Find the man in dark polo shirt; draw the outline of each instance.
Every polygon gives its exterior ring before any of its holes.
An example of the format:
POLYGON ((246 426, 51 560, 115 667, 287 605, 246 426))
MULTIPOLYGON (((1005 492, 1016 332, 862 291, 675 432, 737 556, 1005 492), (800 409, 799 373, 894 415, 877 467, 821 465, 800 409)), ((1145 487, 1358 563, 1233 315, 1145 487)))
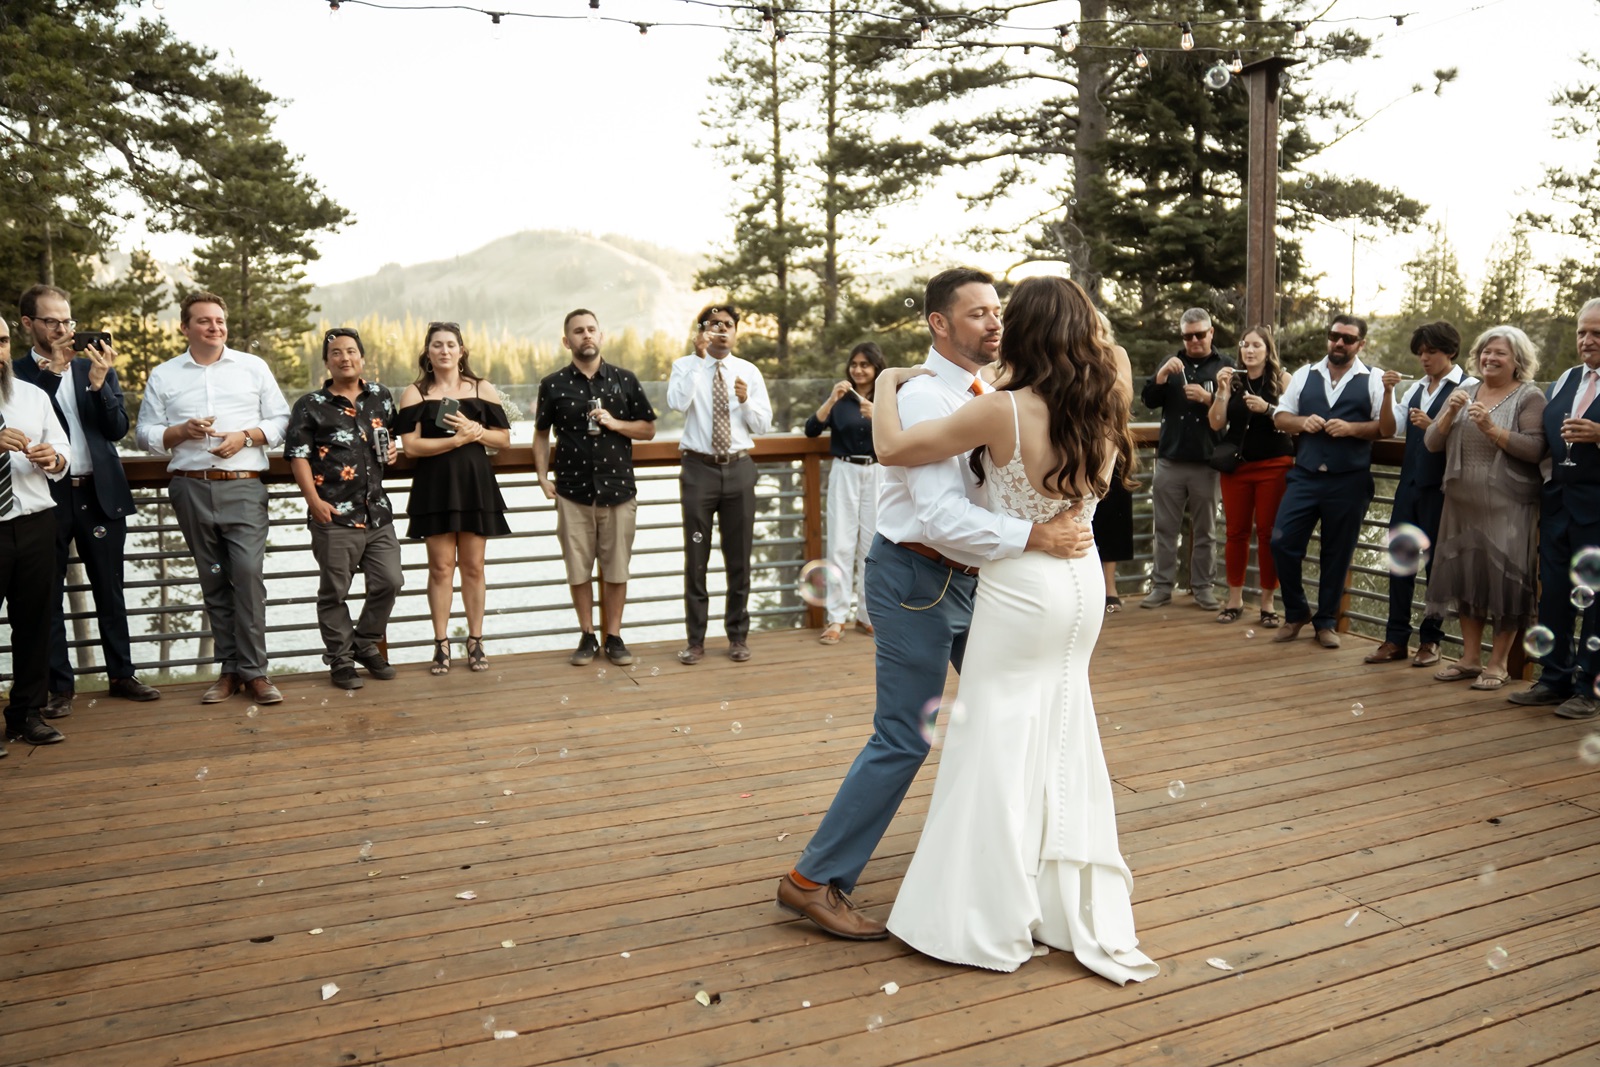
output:
POLYGON ((604 362, 600 356, 601 333, 595 313, 577 308, 564 319, 562 343, 572 354, 572 363, 542 379, 537 397, 534 457, 541 489, 556 504, 558 540, 562 547, 573 604, 582 634, 569 662, 579 666, 591 663, 600 648, 594 632, 592 575, 598 559, 601 573, 605 655, 612 664, 627 665, 634 659, 620 637, 637 509, 631 442, 653 439, 656 415, 634 373, 604 362), (551 455, 549 431, 555 430, 554 480, 550 479, 551 455))

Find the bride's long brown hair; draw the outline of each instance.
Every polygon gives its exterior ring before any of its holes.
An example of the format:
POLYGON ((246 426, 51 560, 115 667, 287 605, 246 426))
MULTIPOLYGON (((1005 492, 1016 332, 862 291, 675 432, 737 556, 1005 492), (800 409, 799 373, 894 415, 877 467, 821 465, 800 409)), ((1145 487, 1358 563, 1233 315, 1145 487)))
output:
MULTIPOLYGON (((1069 279, 1036 276, 1023 281, 1014 289, 1004 310, 1000 358, 1008 374, 1001 389, 1012 390, 1030 387, 1045 401, 1049 414, 1049 437, 1059 462, 1042 481, 1062 496, 1082 495, 1077 479, 1084 475, 1094 495, 1102 498, 1109 489, 1109 476, 1103 474, 1107 446, 1116 452, 1121 467, 1130 478, 1135 466, 1135 447, 1130 428, 1130 397, 1118 374, 1117 363, 1097 313, 1083 289, 1069 279)), ((981 448, 973 452, 970 463, 982 479, 981 448)))

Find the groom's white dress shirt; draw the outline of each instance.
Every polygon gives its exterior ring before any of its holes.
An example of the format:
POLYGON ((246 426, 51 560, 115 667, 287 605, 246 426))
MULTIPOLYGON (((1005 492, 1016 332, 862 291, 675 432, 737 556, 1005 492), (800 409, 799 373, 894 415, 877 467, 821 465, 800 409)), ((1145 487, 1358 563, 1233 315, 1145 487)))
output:
MULTIPOLYGON (((952 560, 974 568, 989 560, 1019 556, 1025 549, 1033 523, 987 509, 985 492, 970 469, 966 454, 946 460, 913 467, 885 466, 878 501, 878 532, 893 542, 920 542, 931 546, 952 560)), ((925 420, 949 416, 972 397, 971 386, 975 377, 931 348, 924 366, 934 375, 911 378, 897 394, 901 424, 907 428, 925 420)))

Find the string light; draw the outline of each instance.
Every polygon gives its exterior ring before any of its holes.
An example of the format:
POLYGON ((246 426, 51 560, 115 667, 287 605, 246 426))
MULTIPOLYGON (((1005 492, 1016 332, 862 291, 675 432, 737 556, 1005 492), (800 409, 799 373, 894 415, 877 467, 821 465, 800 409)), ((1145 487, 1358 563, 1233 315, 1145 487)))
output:
POLYGON ((761 7, 761 33, 767 40, 772 40, 776 32, 776 25, 774 13, 772 7, 761 7))
POLYGON ((1185 51, 1192 51, 1195 46, 1195 41, 1190 23, 1186 21, 1181 23, 1181 48, 1185 51))
POLYGON ((787 33, 783 28, 777 29, 773 41, 779 47, 785 46, 788 38, 787 33))
POLYGON ((1141 69, 1147 69, 1149 65, 1149 60, 1146 54, 1142 48, 1135 48, 1133 58, 1135 65, 1141 69))
POLYGON ((1060 40, 1060 46, 1065 53, 1070 53, 1075 50, 1077 43, 1073 29, 1070 25, 1064 24, 1057 28, 1060 40))
POLYGON ((494 40, 500 40, 502 36, 501 26, 503 13, 499 12, 489 12, 491 20, 491 35, 494 40))
POLYGON ((931 21, 926 18, 918 18, 919 29, 918 38, 916 47, 927 49, 936 46, 931 21))
POLYGON ((1303 48, 1306 43, 1306 27, 1304 23, 1300 22, 1294 22, 1292 44, 1296 48, 1303 48))
MULTIPOLYGON (((340 10, 340 0, 328 0, 329 10, 330 17, 337 15, 340 10)), ((158 11, 159 10, 164 4, 157 7, 158 11)))
POLYGON ((640 36, 647 36, 649 27, 647 23, 641 22, 637 24, 640 36))
POLYGON ((1405 22, 1405 15, 1402 14, 1393 16, 1396 27, 1402 27, 1405 22))
POLYGON ((1239 50, 1234 50, 1228 64, 1229 71, 1233 74, 1237 74, 1241 72, 1243 68, 1243 63, 1241 54, 1239 50))
POLYGON ((600 20, 599 8, 600 10, 600 0, 588 0, 588 8, 587 17, 589 21, 594 22, 600 20))

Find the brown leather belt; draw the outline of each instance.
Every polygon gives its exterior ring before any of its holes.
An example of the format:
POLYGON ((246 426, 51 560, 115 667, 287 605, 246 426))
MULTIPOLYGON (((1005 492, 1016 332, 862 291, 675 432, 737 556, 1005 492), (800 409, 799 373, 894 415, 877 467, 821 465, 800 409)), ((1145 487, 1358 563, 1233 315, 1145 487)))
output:
POLYGON ((223 480, 254 479, 260 477, 260 472, 244 470, 213 470, 199 471, 184 470, 171 472, 172 474, 188 478, 207 480, 223 480))
POLYGON ((743 451, 733 452, 720 456, 684 449, 681 455, 699 460, 706 463, 720 466, 729 464, 743 458, 747 453, 743 451))
POLYGON ((966 565, 950 559, 926 544, 913 542, 891 542, 959 573, 970 576, 976 576, 979 572, 979 568, 966 565))

